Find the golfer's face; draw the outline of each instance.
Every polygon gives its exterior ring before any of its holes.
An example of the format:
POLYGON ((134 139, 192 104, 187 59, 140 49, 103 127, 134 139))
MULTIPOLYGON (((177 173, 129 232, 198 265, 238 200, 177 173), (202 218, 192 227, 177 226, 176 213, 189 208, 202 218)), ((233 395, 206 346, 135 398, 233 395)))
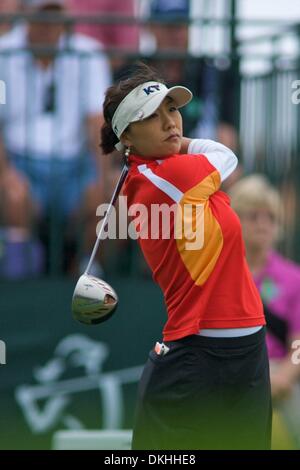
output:
POLYGON ((182 117, 176 106, 175 102, 170 97, 166 97, 158 109, 150 116, 142 121, 132 123, 124 134, 125 140, 124 144, 131 147, 131 153, 141 156, 157 158, 175 154, 180 152, 182 135, 182 117))

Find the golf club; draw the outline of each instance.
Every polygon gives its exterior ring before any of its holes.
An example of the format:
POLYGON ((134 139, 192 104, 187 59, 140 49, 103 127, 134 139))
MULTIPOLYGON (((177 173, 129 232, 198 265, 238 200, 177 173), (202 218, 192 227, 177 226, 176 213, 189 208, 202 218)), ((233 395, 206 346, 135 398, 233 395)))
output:
POLYGON ((112 287, 108 283, 89 274, 93 262, 101 241, 102 235, 112 209, 118 197, 128 172, 128 166, 125 164, 122 171, 103 221, 88 264, 84 274, 80 276, 74 291, 72 301, 72 311, 74 318, 80 322, 88 325, 97 324, 105 321, 112 316, 116 309, 118 304, 118 296, 112 287))

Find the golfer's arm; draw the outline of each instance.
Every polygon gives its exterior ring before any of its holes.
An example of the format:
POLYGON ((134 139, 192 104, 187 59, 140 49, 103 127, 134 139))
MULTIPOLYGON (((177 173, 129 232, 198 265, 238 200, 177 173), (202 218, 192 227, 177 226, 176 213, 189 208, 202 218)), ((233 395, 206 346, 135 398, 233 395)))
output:
POLYGON ((182 154, 186 154, 188 153, 188 149, 190 144, 192 141, 192 139, 184 137, 182 137, 182 141, 180 153, 182 154))
POLYGON ((221 181, 224 181, 235 169, 238 163, 238 160, 235 154, 228 148, 222 144, 211 140, 205 139, 193 139, 190 143, 188 147, 188 154, 201 154, 205 156, 209 161, 219 172, 221 177, 221 181))

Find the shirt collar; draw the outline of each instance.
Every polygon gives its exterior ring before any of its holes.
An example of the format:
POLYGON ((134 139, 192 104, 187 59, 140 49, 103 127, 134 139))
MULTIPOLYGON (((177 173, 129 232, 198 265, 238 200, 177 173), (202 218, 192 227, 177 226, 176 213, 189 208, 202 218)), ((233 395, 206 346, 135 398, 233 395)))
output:
POLYGON ((136 166, 146 164, 160 164, 162 161, 174 156, 175 155, 171 155, 166 157, 156 157, 158 158, 152 157, 154 158, 148 157, 143 157, 131 154, 128 159, 130 167, 131 166, 136 166))

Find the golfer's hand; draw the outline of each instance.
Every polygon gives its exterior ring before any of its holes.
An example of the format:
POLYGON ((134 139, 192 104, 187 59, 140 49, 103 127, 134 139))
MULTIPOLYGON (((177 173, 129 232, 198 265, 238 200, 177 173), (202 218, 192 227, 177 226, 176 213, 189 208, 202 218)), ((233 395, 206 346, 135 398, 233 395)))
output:
POLYGON ((182 142, 180 152, 182 154, 187 154, 188 152, 188 147, 190 143, 192 140, 192 139, 184 137, 182 137, 182 142))

